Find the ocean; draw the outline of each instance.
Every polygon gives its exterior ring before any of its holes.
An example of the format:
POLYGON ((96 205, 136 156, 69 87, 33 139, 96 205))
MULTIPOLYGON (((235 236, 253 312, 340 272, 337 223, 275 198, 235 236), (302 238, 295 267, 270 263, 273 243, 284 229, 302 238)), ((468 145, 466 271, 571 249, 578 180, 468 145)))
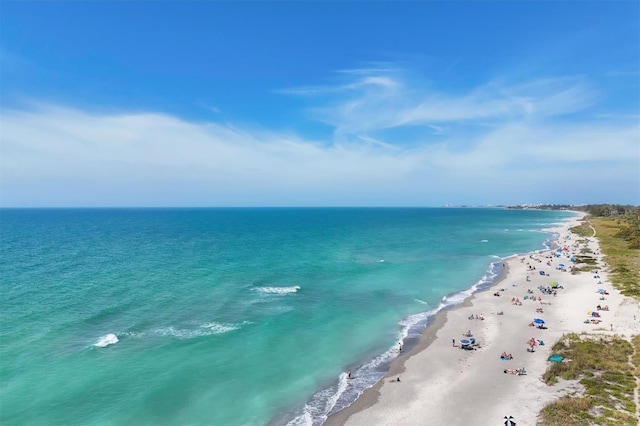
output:
POLYGON ((501 258, 544 248, 553 236, 543 231, 574 215, 570 212, 494 209, 414 208, 223 208, 213 209, 0 209, 0 320, 0 424, 13 425, 318 425, 379 380, 398 353, 398 343, 414 341, 437 311, 461 302, 472 292, 491 283, 501 269, 501 258))

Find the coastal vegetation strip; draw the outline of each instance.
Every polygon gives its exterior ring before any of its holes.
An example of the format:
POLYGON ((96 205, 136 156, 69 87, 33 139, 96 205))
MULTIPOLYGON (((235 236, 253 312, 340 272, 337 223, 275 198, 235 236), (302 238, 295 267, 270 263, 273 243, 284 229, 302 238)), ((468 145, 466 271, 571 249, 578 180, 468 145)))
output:
POLYGON ((626 219, 607 217, 589 217, 589 221, 596 230, 601 249, 609 266, 609 271, 613 285, 620 290, 622 294, 640 299, 640 246, 636 246, 640 237, 634 235, 640 233, 640 224, 633 218, 626 219))
MULTIPOLYGON (((605 255, 605 260, 608 264, 612 283, 623 295, 640 299, 640 207, 606 205, 596 205, 587 210, 589 214, 581 224, 570 230, 582 238, 598 237, 600 248, 605 255)), ((597 262, 590 252, 583 252, 575 258, 575 264, 571 271, 575 273, 593 270, 597 262)))
POLYGON ((543 376, 544 382, 550 385, 555 384, 559 378, 566 380, 578 380, 585 390, 579 394, 565 396, 547 405, 541 412, 541 423, 546 426, 565 425, 638 425, 637 410, 638 361, 640 350, 640 338, 636 335, 630 342, 619 336, 610 336, 572 333, 564 336, 553 346, 553 353, 563 356, 565 361, 557 363, 551 363, 543 376))
MULTIPOLYGON (((640 383, 640 335, 634 335, 627 341, 624 337, 573 333, 563 336, 553 347, 553 353, 565 358, 564 362, 550 364, 543 377, 545 383, 553 386, 560 378, 566 380, 577 380, 584 387, 584 391, 565 396, 545 406, 541 414, 541 423, 546 426, 563 425, 637 425, 640 411, 638 399, 640 383)), ((640 210, 636 208, 626 209, 599 206, 594 208, 580 225, 570 230, 585 240, 597 236, 601 250, 605 257, 611 282, 624 295, 640 299, 640 210)), ((575 259, 574 273, 593 270, 598 263, 592 252, 581 252, 575 259)))

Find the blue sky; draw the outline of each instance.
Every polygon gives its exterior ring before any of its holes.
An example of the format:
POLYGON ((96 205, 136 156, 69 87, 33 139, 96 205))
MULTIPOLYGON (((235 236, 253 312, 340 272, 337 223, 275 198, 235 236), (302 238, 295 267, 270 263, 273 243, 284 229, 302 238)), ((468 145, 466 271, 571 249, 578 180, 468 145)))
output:
POLYGON ((2 1, 0 17, 0 190, 0 206, 436 206, 446 204, 576 203, 640 203, 640 4, 635 1, 462 2, 302 1, 255 2, 87 1, 2 1))

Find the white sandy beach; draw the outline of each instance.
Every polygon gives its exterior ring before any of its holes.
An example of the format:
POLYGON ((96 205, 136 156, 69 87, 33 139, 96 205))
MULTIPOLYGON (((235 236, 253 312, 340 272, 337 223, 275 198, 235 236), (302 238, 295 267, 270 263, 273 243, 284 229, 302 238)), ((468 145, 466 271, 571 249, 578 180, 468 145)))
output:
MULTIPOLYGON (((570 383, 548 386, 540 380, 547 367, 552 344, 567 332, 588 332, 629 336, 640 333, 638 303, 633 299, 622 296, 610 283, 596 237, 589 239, 588 246, 598 257, 598 274, 585 272, 575 275, 558 269, 559 263, 571 267, 568 256, 555 257, 555 250, 513 257, 506 261, 506 273, 492 288, 476 294, 461 306, 442 313, 426 331, 417 347, 410 353, 398 358, 384 379, 366 392, 350 407, 330 417, 325 425, 462 425, 466 424, 489 425, 502 425, 504 416, 513 416, 519 426, 536 424, 539 412, 549 402, 561 396, 577 385, 570 383), (462 350, 459 341, 469 329, 479 345, 475 350, 462 350), (587 312, 595 311, 598 304, 609 307, 608 311, 600 311, 600 324, 586 323, 587 312), (563 287, 556 296, 542 293, 538 287, 548 287, 553 280, 563 287), (532 338, 546 343, 535 347, 535 352, 529 352, 527 342, 532 338), (544 319, 548 329, 541 329, 529 325, 536 318, 544 319), (504 374, 505 369, 513 370, 526 368, 527 375, 504 374), (500 360, 503 352, 514 355, 512 360, 500 360), (600 299, 599 288, 605 289, 609 294, 600 299), (522 304, 512 304, 512 298, 518 298, 522 304), (483 316, 485 320, 475 319, 475 315, 483 316), (457 346, 451 346, 454 338, 457 346), (535 312, 542 307, 543 313, 535 312)), ((578 238, 567 230, 578 223, 577 218, 554 230, 560 235, 558 245, 567 247, 569 255, 579 253, 585 244, 577 244, 578 238)))

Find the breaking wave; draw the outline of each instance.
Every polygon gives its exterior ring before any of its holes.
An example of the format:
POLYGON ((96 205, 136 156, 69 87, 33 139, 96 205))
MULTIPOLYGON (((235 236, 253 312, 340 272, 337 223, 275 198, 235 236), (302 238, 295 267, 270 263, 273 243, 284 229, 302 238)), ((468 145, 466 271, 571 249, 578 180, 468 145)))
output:
POLYGON ((97 347, 102 348, 118 343, 119 341, 118 337, 114 334, 110 333, 99 338, 98 340, 93 346, 97 347))
POLYGON ((256 287, 255 290, 261 293, 270 294, 286 294, 295 293, 302 288, 299 286, 291 286, 289 287, 256 287))
POLYGON ((196 328, 176 327, 172 326, 155 328, 153 329, 137 332, 128 332, 122 333, 123 337, 137 338, 160 337, 169 337, 184 340, 223 334, 239 329, 249 322, 245 322, 241 324, 225 324, 214 322, 201 324, 196 328))

